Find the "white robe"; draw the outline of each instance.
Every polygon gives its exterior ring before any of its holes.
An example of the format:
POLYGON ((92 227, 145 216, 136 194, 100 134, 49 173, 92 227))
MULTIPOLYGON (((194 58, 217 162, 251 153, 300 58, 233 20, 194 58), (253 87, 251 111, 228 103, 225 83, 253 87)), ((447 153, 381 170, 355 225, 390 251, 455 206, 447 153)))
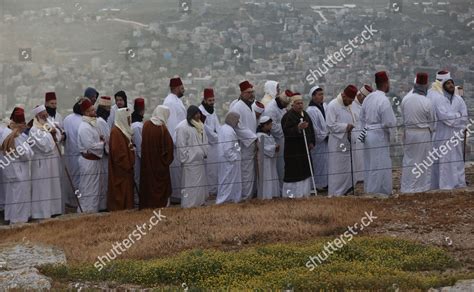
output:
POLYGON ((351 105, 351 109, 355 119, 355 127, 352 131, 352 136, 356 139, 352 141, 352 144, 354 175, 355 182, 364 182, 364 174, 365 170, 364 161, 364 143, 360 142, 357 138, 360 134, 362 130, 361 126, 360 115, 362 109, 362 105, 356 98, 351 105))
MULTIPOLYGON (((72 113, 65 118, 63 124, 66 135, 66 140, 64 146, 64 160, 74 186, 76 189, 79 187, 80 177, 80 171, 78 162, 80 154, 78 147, 78 132, 79 126, 82 121, 82 116, 76 113, 72 113)), ((69 206, 77 207, 77 203, 74 192, 68 181, 68 186, 65 188, 66 192, 67 201, 66 202, 69 206)))
POLYGON ((329 152, 328 161, 328 195, 333 196, 339 196, 343 195, 353 186, 351 168, 351 145, 349 141, 349 136, 346 131, 348 124, 355 124, 354 118, 351 111, 350 106, 344 106, 341 99, 336 98, 331 101, 327 107, 326 116, 327 125, 329 130, 329 139, 328 144, 329 152))
MULTIPOLYGON (((79 160, 80 171, 79 200, 84 212, 98 212, 100 208, 100 195, 103 188, 101 187, 102 181, 101 173, 103 168, 102 159, 98 160, 88 160, 81 156, 80 155, 79 160)), ((79 127, 78 136, 78 145, 80 153, 90 153, 102 158, 104 151, 104 142, 100 141, 100 136, 99 129, 91 126, 89 123, 82 121, 79 127)))
POLYGON ((216 201, 216 204, 221 204, 227 202, 233 202, 237 203, 241 201, 242 197, 241 168, 241 147, 236 133, 232 127, 226 124, 225 124, 220 127, 218 134, 218 155, 220 159, 218 166, 218 189, 216 201))
POLYGON ((302 181, 294 182, 284 182, 282 189, 282 197, 285 198, 306 198, 310 196, 310 194, 312 187, 312 181, 311 177, 308 178, 302 181))
MULTIPOLYGON (((66 162, 65 158, 60 156, 58 160, 60 172, 60 178, 61 188, 62 200, 64 204, 69 201, 69 197, 72 193, 72 189, 68 178, 65 170, 66 162)), ((59 134, 64 132, 64 125, 62 116, 57 112, 54 118, 50 116, 47 119, 50 124, 55 126, 59 131, 57 137, 61 139, 63 135, 59 134)), ((57 143, 60 149, 61 153, 64 153, 63 148, 64 140, 58 141, 57 143)), ((66 210, 64 208, 63 212, 66 210)))
POLYGON ((131 127, 133 131, 132 142, 135 146, 135 157, 134 174, 134 178, 136 187, 134 187, 134 202, 135 206, 138 206, 139 202, 139 194, 137 193, 137 189, 139 189, 140 178, 141 156, 142 133, 143 126, 143 122, 135 122, 131 124, 131 127))
POLYGON ((178 159, 182 166, 182 176, 181 207, 184 208, 197 207, 203 205, 209 194, 207 182, 207 177, 205 165, 205 157, 207 156, 208 146, 207 136, 204 132, 201 138, 196 129, 189 125, 187 120, 183 120, 176 128, 176 146, 178 154, 178 159))
MULTIPOLYGON (((115 103, 111 108, 109 117, 107 119, 107 123, 109 127, 110 131, 113 127, 115 122, 115 116, 117 109, 118 111, 118 107, 115 103)), ((132 113, 134 108, 132 104, 128 103, 127 104, 127 108, 131 111, 132 111, 132 113)))
MULTIPOLYGON (((328 157, 329 159, 328 141, 327 139, 329 132, 326 121, 321 111, 315 106, 309 106, 306 110, 312 121, 315 132, 316 145, 311 151, 312 164, 316 187, 319 188, 324 188, 328 186, 328 157)), ((327 106, 324 102, 323 106, 327 116, 327 106)))
POLYGON ((432 90, 430 97, 434 105, 437 119, 433 145, 435 149, 440 149, 441 146, 448 148, 447 153, 441 156, 433 165, 432 178, 432 189, 452 189, 466 186, 465 177, 465 173, 463 157, 463 136, 468 120, 468 116, 466 104, 462 98, 456 95, 452 96, 452 102, 443 94, 432 90), (456 134, 461 138, 459 139, 456 134))
POLYGON ((103 135, 105 142, 105 147, 103 155, 101 160, 101 170, 100 174, 101 180, 100 186, 99 205, 99 210, 103 210, 107 209, 107 203, 108 181, 108 172, 109 150, 110 130, 109 126, 103 118, 99 117, 97 119, 97 128, 99 131, 99 135, 103 135))
POLYGON ((404 151, 401 184, 400 192, 405 193, 409 193, 424 192, 430 190, 431 186, 431 170, 433 162, 429 156, 429 151, 432 150, 432 133, 434 129, 435 114, 431 100, 422 95, 415 93, 409 93, 403 99, 401 105, 401 110, 403 122, 405 128, 403 146, 404 151))
POLYGON ((368 129, 364 145, 365 168, 364 187, 364 192, 385 195, 392 195, 392 163, 390 155, 390 133, 396 125, 396 119, 390 101, 383 91, 377 90, 368 95, 364 100, 360 116, 362 128, 367 127, 368 129))
POLYGON ((170 167, 170 171, 172 187, 172 194, 171 199, 178 200, 181 198, 181 172, 182 174, 181 164, 178 159, 178 155, 176 147, 176 128, 179 123, 186 119, 186 109, 181 99, 174 94, 170 93, 164 100, 163 105, 167 106, 170 110, 170 114, 166 125, 174 143, 174 159, 170 167))
MULTIPOLYGON (((64 205, 60 179, 63 172, 60 170, 59 153, 54 140, 51 134, 34 126, 33 125, 29 134, 34 144, 32 148, 34 155, 31 162, 32 214, 32 219, 40 219, 49 218, 53 215, 63 214, 64 210, 64 205)), ((58 130, 56 138, 60 139, 60 133, 58 130)))
POLYGON ((55 117, 53 117, 49 116, 48 119, 51 123, 55 124, 61 128, 62 129, 64 129, 64 120, 62 116, 59 112, 56 112, 56 113, 55 117))
POLYGON ((218 178, 218 174, 217 176, 219 159, 218 152, 218 133, 220 126, 219 121, 217 115, 215 111, 211 114, 207 112, 202 104, 199 107, 199 108, 204 116, 206 116, 205 125, 205 131, 207 135, 209 146, 209 152, 208 156, 206 160, 206 171, 208 175, 209 192, 213 194, 217 194, 218 178))
MULTIPOLYGON (((26 223, 31 215, 31 188, 30 165, 29 160, 33 158, 33 153, 27 141, 28 137, 24 134, 20 134, 15 140, 15 145, 16 149, 23 148, 15 154, 19 157, 9 163, 2 171, 2 188, 5 193, 5 211, 4 216, 5 221, 10 221, 10 223, 26 223)), ((7 127, 0 136, 0 146, 7 137, 12 131, 7 127)), ((3 151, 2 153, 2 159, 4 159, 8 156, 3 157, 3 151)), ((9 155, 13 157, 13 153, 9 155)))
POLYGON ((248 130, 255 135, 249 138, 240 135, 239 129, 235 130, 241 141, 241 154, 242 194, 242 199, 245 200, 251 198, 254 194, 256 190, 256 186, 255 181, 256 177, 255 168, 255 150, 256 152, 255 144, 252 142, 256 140, 256 135, 257 121, 255 111, 241 100, 240 100, 229 110, 240 114, 240 125, 244 130, 248 130))
MULTIPOLYGON (((4 210, 5 198, 5 189, 3 181, 3 171, 4 165, 2 164, 4 163, 0 164, 0 211, 2 211, 4 210)), ((3 124, 0 124, 0 136, 1 138, 5 129, 5 128, 3 124)), ((0 161, 4 161, 2 160, 4 159, 2 151, 0 151, 0 161)))
POLYGON ((259 156, 259 180, 257 197, 260 199, 271 199, 274 197, 280 197, 280 188, 279 179, 276 166, 277 164, 277 156, 276 147, 277 145, 274 138, 269 134, 261 133, 257 133, 259 145, 258 147, 259 151, 264 151, 259 156))
POLYGON ((287 111, 286 108, 280 109, 275 99, 272 99, 265 108, 263 115, 270 117, 272 120, 272 126, 271 135, 274 137, 277 144, 280 145, 280 150, 277 156, 277 169, 280 185, 280 189, 283 185, 284 173, 284 135, 281 124, 281 120, 284 115, 287 111))

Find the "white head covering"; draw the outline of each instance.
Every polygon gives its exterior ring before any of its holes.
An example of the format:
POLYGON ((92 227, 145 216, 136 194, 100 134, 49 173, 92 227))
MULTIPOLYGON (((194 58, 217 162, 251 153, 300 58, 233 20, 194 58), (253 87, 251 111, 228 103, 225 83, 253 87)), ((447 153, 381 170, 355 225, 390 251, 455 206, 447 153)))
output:
POLYGON ((130 140, 131 140, 133 133, 133 131, 128 123, 128 117, 130 117, 131 113, 131 111, 127 108, 121 108, 116 111, 114 125, 119 128, 126 137, 130 140))
POLYGON ((262 114, 264 112, 265 108, 262 103, 253 102, 252 107, 256 113, 258 113, 262 114))
POLYGON ((46 109, 44 105, 39 105, 35 107, 32 111, 32 115, 35 116, 44 111, 46 111, 46 109))
POLYGON ((263 124, 267 122, 271 119, 269 116, 261 116, 259 120, 259 124, 263 124))
POLYGON ((151 121, 151 122, 157 126, 164 125, 166 125, 169 117, 170 113, 169 107, 162 105, 160 105, 156 107, 152 114, 151 121))
POLYGON ((450 72, 446 72, 445 74, 440 74, 439 71, 436 75, 436 79, 441 81, 445 79, 446 78, 450 78, 447 80, 451 79, 451 77, 450 72))
POLYGON ((310 89, 309 93, 309 97, 311 98, 316 90, 320 88, 317 84, 316 86, 314 86, 310 89))
POLYGON ((269 80, 264 85, 264 93, 270 95, 273 99, 276 97, 277 91, 278 82, 277 81, 269 80))

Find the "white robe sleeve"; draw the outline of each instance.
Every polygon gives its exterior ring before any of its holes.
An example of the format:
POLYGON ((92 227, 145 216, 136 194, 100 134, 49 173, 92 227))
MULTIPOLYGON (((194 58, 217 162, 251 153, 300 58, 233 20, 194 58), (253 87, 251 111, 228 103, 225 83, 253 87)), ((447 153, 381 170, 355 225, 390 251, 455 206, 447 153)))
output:
POLYGON ((323 117, 322 114, 319 114, 315 111, 319 111, 319 109, 308 109, 307 112, 310 117, 312 121, 316 136, 316 143, 321 143, 327 138, 328 134, 329 134, 328 129, 326 122, 323 117))
POLYGON ((228 129, 226 129, 222 131, 223 139, 224 140, 219 143, 222 143, 224 158, 228 161, 232 162, 238 160, 240 156, 239 154, 240 148, 239 142, 236 140, 232 140, 233 136, 236 138, 236 134, 232 135, 228 129))
POLYGON ((36 128, 32 128, 30 132, 30 137, 34 140, 36 149, 43 153, 51 153, 55 148, 55 142, 51 134, 45 131, 40 130, 36 128))
POLYGON ((28 137, 26 134, 22 133, 16 140, 15 138, 15 145, 18 150, 19 147, 23 148, 24 152, 20 157, 19 161, 27 161, 32 159, 34 155, 34 153, 31 147, 28 142, 28 137))
POLYGON ((337 122, 338 118, 337 109, 333 106, 329 106, 326 113, 327 125, 331 134, 338 139, 342 140, 345 135, 346 135, 347 127, 348 124, 346 123, 337 122))
POLYGON ((218 123, 217 116, 213 115, 210 115, 207 120, 206 118, 205 125, 205 130, 209 144, 213 145, 218 143, 218 137, 217 133, 218 129, 218 123))
POLYGON ((262 135, 258 138, 261 144, 262 136, 264 141, 263 150, 265 156, 268 157, 272 158, 276 156, 276 144, 274 138, 268 135, 262 135))
POLYGON ((93 128, 82 128, 78 136, 79 143, 86 149, 88 153, 91 153, 99 157, 103 157, 104 146, 104 142, 95 140, 93 132, 94 130, 93 128))
POLYGON ((141 158, 141 153, 142 135, 142 128, 138 126, 133 128, 133 144, 135 144, 136 150, 135 150, 138 157, 141 158))

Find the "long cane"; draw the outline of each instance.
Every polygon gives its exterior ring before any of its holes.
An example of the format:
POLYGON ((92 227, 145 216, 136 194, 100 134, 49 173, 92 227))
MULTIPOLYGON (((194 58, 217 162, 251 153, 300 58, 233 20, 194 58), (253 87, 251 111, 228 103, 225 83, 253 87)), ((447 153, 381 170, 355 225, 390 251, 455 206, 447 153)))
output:
MULTIPOLYGON (((315 192, 315 196, 317 196, 317 191, 313 172, 312 163, 308 146, 307 141, 307 139, 305 129, 302 129, 303 131, 304 140, 307 154, 307 156, 309 164, 312 181, 313 187, 315 192)), ((303 123, 303 118, 300 118, 300 122, 303 123)), ((301 114, 304 117, 303 111, 301 114)))
POLYGON ((71 177, 64 160, 60 149, 59 146, 55 140, 55 144, 58 151, 61 159, 64 166, 65 171, 69 182, 74 193, 74 196, 75 198, 81 213, 83 213, 83 210, 79 201, 77 194, 79 191, 79 190, 75 188, 73 183, 71 177))
POLYGON ((352 192, 353 196, 355 196, 354 176, 353 165, 353 158, 352 149, 351 136, 351 132, 348 133, 349 148, 350 152, 351 172, 352 192))
POLYGON ((463 161, 466 162, 466 153, 467 137, 467 129, 465 129, 464 134, 463 149, 463 161))

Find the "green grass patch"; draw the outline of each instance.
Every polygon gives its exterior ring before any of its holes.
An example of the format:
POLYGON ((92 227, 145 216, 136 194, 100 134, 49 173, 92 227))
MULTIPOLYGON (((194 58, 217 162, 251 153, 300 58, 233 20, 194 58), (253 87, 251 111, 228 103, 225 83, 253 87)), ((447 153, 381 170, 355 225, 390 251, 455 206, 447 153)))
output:
POLYGON ((447 285, 452 285, 459 279, 473 276, 445 271, 459 268, 459 264, 442 249, 418 244, 410 241, 388 238, 373 238, 361 237, 353 240, 331 255, 311 272, 306 266, 309 256, 315 256, 323 251, 325 242, 333 240, 329 238, 301 244, 273 244, 231 252, 211 250, 196 250, 184 252, 173 257, 153 260, 116 260, 109 263, 100 272, 91 264, 81 264, 70 266, 55 266, 49 265, 41 267, 42 273, 60 281, 86 281, 99 282, 104 281, 125 284, 137 284, 146 287, 173 287, 180 288, 184 286, 199 289, 256 289, 260 290, 293 288, 298 290, 335 289, 391 289, 395 287, 403 289, 425 289, 447 285))

